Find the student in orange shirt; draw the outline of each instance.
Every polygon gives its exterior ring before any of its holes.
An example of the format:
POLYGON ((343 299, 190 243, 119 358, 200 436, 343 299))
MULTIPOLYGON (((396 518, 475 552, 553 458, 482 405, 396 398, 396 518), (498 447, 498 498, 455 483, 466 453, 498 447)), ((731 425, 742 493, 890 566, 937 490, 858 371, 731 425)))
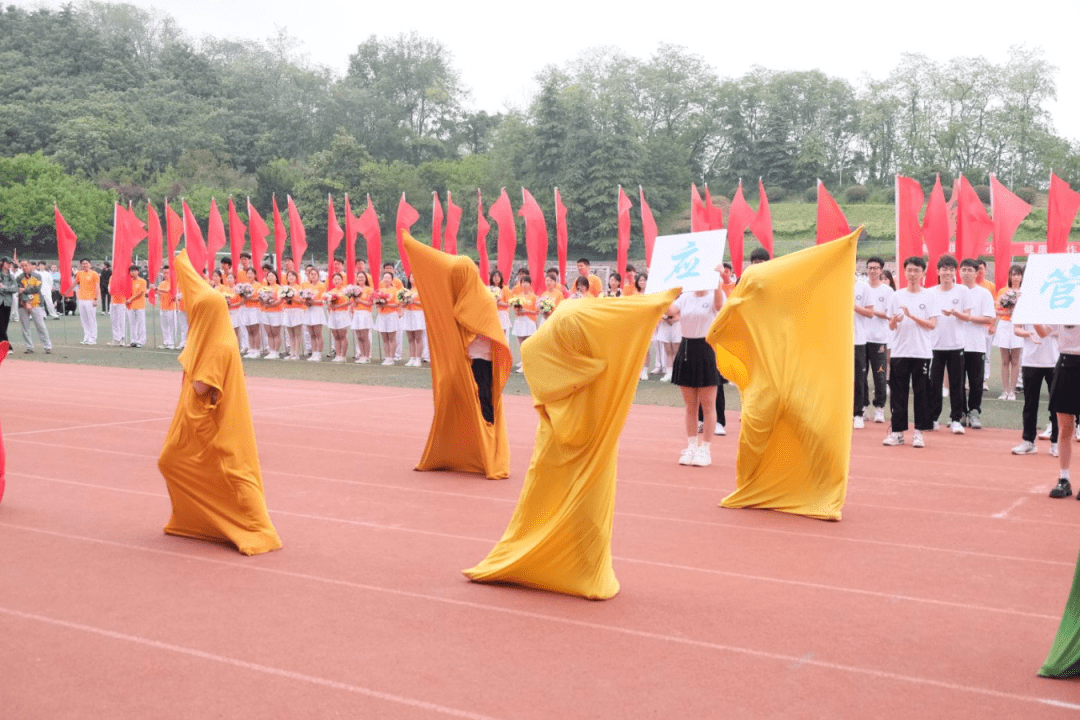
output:
POLYGON ((75 275, 75 280, 77 287, 77 304, 80 320, 84 333, 84 337, 80 344, 96 344, 97 338, 97 321, 95 315, 96 309, 100 295, 100 277, 98 273, 91 269, 91 264, 88 258, 81 258, 80 263, 80 269, 75 275))
POLYGON ((560 302, 564 299, 564 295, 558 285, 558 272, 553 269, 549 269, 545 275, 545 290, 538 296, 538 305, 537 328, 550 316, 550 313, 544 313, 539 311, 539 303, 545 299, 551 302, 553 308, 557 307, 560 302))
POLYGON ((264 275, 264 281, 257 292, 263 295, 260 299, 262 324, 267 336, 269 352, 265 359, 280 359, 282 318, 284 308, 283 303, 279 296, 280 287, 276 273, 272 268, 266 267, 264 275))
POLYGON ((627 264, 625 268, 625 279, 622 284, 622 296, 631 296, 636 294, 636 268, 631 264, 627 264))
MULTIPOLYGON (((109 296, 110 304, 109 312, 112 335, 112 341, 106 344, 113 346, 125 346, 125 336, 128 330, 126 323, 127 318, 126 297, 118 291, 119 277, 110 278, 109 296)), ((117 272, 121 272, 118 267, 117 272)))
MULTIPOLYGON (((243 357, 250 358, 260 358, 263 345, 262 314, 261 304, 258 298, 258 291, 260 287, 255 268, 248 268, 245 272, 247 277, 246 284, 252 287, 252 294, 244 300, 241 313, 241 317, 247 339, 247 350, 243 357)), ((244 265, 243 255, 241 257, 241 265, 244 265)))
POLYGON ((608 275, 607 290, 604 294, 605 297, 622 297, 622 277, 617 271, 608 275))
POLYGON ((223 282, 218 286, 218 290, 222 293, 226 300, 228 306, 231 324, 239 346, 242 333, 243 300, 238 294, 235 289, 236 281, 234 273, 229 272, 224 275, 223 282))
MULTIPOLYGON (((399 322, 395 337, 395 348, 394 361, 400 361, 404 343, 404 331, 400 323, 402 313, 399 307, 398 314, 399 322)), ((401 280, 397 278, 394 272, 394 264, 386 261, 383 265, 383 274, 389 272, 392 277, 393 288, 395 293, 403 288, 404 286, 401 280)))
POLYGON ((734 275, 733 270, 733 265, 729 262, 723 262, 723 270, 721 274, 721 288, 727 298, 736 287, 737 280, 734 275))
POLYGON ((256 278, 252 266, 252 259, 250 253, 242 252, 239 257, 239 261, 240 267, 235 270, 236 283, 250 283, 255 282, 256 278))
POLYGON ((354 277, 357 284, 361 289, 361 294, 352 300, 352 321, 351 325, 355 336, 355 342, 354 363, 359 364, 370 364, 371 344, 371 331, 374 327, 373 312, 373 290, 371 280, 366 271, 357 271, 354 277))
POLYGON ((405 285, 405 289, 410 291, 410 297, 403 310, 402 326, 406 333, 409 345, 410 358, 405 365, 411 367, 421 367, 423 355, 426 347, 425 333, 426 329, 424 316, 419 293, 415 285, 415 277, 410 274, 405 285))
POLYGON ((339 363, 345 363, 348 350, 348 335, 350 316, 350 302, 342 293, 344 285, 344 277, 342 273, 336 273, 332 276, 333 288, 327 290, 323 297, 327 313, 327 324, 330 330, 331 338, 334 348, 334 357, 332 362, 339 363))
POLYGON ((279 289, 279 293, 283 299, 283 330, 288 333, 288 343, 289 353, 284 360, 298 361, 303 347, 303 327, 306 316, 307 304, 299 295, 300 290, 299 277, 295 271, 289 269, 286 273, 286 285, 279 289), (287 292, 294 293, 286 298, 287 292))
POLYGON ((382 343, 383 365, 394 365, 397 352, 397 346, 398 334, 401 328, 400 317, 400 306, 395 298, 397 290, 395 283, 401 282, 395 279, 392 272, 385 271, 380 282, 379 292, 384 293, 390 297, 377 303, 378 311, 378 317, 374 327, 379 331, 382 343))
POLYGON ((132 295, 125 302, 131 347, 141 348, 145 345, 146 337, 145 309, 146 305, 147 283, 139 274, 139 267, 133 264, 128 268, 132 283, 132 295))
POLYGON ((589 294, 597 298, 601 294, 602 288, 602 284, 599 277, 591 273, 591 261, 586 258, 582 258, 577 261, 577 268, 579 276, 587 278, 589 285, 589 294))
POLYGON ((301 290, 313 293, 313 297, 304 301, 306 307, 304 318, 311 344, 312 353, 308 361, 317 362, 321 361, 324 348, 323 326, 327 324, 327 316, 324 304, 325 284, 321 282, 318 270, 313 265, 308 265, 305 269, 307 281, 301 285, 301 290))
MULTIPOLYGON (((536 332, 537 302, 537 297, 532 290, 531 276, 525 275, 519 278, 518 285, 520 292, 514 300, 515 320, 512 330, 519 343, 519 349, 529 337, 536 332)), ((520 361, 516 369, 518 373, 523 372, 522 365, 520 361)))
POLYGON ((489 285, 493 290, 498 289, 500 292, 500 297, 496 298, 496 304, 500 323, 507 337, 507 343, 509 344, 511 324, 509 312, 509 302, 510 294, 508 290, 505 286, 505 281, 500 271, 496 269, 490 272, 489 285))
POLYGON ((1021 352, 1023 348, 1023 339, 1014 333, 1011 320, 1012 306, 1002 308, 1002 299, 1011 291, 1018 293, 1024 274, 1024 266, 1014 263, 1009 269, 1008 285, 999 292, 990 294, 995 298, 995 307, 997 319, 997 327, 991 344, 1000 348, 1001 356, 1001 372, 1003 391, 999 399, 1004 400, 1015 400, 1020 378, 1021 352))
POLYGON ((177 304, 173 296, 169 279, 169 267, 166 263, 162 268, 163 279, 156 287, 159 304, 159 315, 163 339, 160 348, 165 349, 174 349, 176 344, 177 308, 177 304))

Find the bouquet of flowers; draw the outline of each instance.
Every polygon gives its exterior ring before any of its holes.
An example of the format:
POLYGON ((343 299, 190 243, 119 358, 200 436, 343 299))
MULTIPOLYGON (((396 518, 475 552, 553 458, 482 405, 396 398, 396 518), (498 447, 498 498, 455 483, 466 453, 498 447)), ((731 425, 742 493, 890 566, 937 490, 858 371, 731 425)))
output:
POLYGON ((399 289, 396 294, 396 301, 403 306, 410 304, 414 295, 411 291, 405 288, 399 289))
POLYGON ((259 289, 258 296, 259 301, 263 303, 269 303, 275 301, 275 291, 269 287, 264 287, 259 289))
POLYGON ((327 290, 324 296, 324 301, 328 307, 340 302, 341 298, 340 290, 336 288, 331 290, 327 290))
POLYGON ((622 294, 620 290, 613 291, 608 291, 603 293, 603 297, 607 297, 612 298, 617 297, 621 297, 622 294))
POLYGON ((390 301, 391 297, 387 292, 380 290, 371 295, 372 300, 375 305, 386 305, 390 301))
POLYGON ((515 310, 520 311, 524 306, 524 299, 520 296, 515 296, 509 299, 509 305, 515 309, 515 310))
POLYGON ((344 287, 343 291, 346 296, 352 299, 360 298, 363 294, 363 290, 362 286, 354 284, 349 284, 344 287))
POLYGON ((297 291, 295 287, 287 285, 284 285, 279 288, 279 297, 287 302, 291 304, 297 295, 297 291))
POLYGON ((540 298, 538 305, 538 311, 545 315, 549 315, 555 308, 555 302, 549 297, 540 298))
POLYGON ((304 288, 300 290, 299 295, 300 299, 309 305, 314 302, 317 294, 315 290, 311 288, 304 288))
POLYGON ((252 285, 248 283, 237 283, 234 289, 238 295, 246 300, 250 298, 254 295, 254 289, 252 285))
POLYGON ((496 286, 490 286, 489 289, 495 299, 497 303, 502 301, 502 289, 496 286))
POLYGON ((1019 294, 1015 289, 1008 289, 1003 293, 999 299, 999 306, 1003 309, 1010 309, 1015 307, 1019 294))

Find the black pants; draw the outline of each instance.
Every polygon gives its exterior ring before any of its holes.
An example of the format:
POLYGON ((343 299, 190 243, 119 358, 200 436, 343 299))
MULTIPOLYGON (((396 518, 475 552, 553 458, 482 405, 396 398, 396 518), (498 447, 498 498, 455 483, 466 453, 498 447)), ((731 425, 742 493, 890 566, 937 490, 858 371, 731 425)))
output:
POLYGON ((890 361, 890 375, 889 384, 890 388, 891 428, 893 432, 905 432, 908 427, 908 410, 909 386, 913 396, 914 414, 914 430, 924 431, 932 429, 932 421, 929 410, 929 373, 930 359, 894 357, 890 361))
POLYGON ((8 341, 8 336, 7 331, 9 326, 12 307, 11 305, 0 305, 0 341, 8 341))
POLYGON ((886 400, 886 345, 882 343, 866 343, 865 347, 866 367, 861 375, 856 374, 857 380, 861 380, 861 389, 864 402, 869 399, 869 387, 865 371, 868 370, 873 378, 874 388, 872 403, 875 408, 884 408, 886 400))
POLYGON ((861 416, 867 404, 867 394, 868 388, 866 379, 867 367, 867 348, 865 344, 854 345, 854 409, 853 416, 861 416))
POLYGON ((931 421, 937 421, 941 414, 943 407, 943 400, 942 395, 944 378, 947 370, 950 387, 950 421, 959 422, 963 417, 966 411, 966 402, 964 388, 964 350, 956 350, 934 350, 930 378, 929 397, 931 421))
MULTIPOLYGON (((1037 433, 1038 425, 1037 415, 1041 390, 1041 384, 1045 381, 1048 394, 1052 386, 1055 368, 1033 367, 1022 367, 1021 372, 1024 388, 1024 403, 1022 412, 1023 430, 1022 439, 1029 442, 1035 442, 1037 433)), ((1056 413, 1050 412, 1051 432, 1051 442, 1058 443, 1058 425, 1056 413)))
POLYGON ((985 353, 964 351, 964 368, 968 383, 967 411, 973 410, 981 412, 981 404, 983 393, 985 353))
MULTIPOLYGON (((724 385, 729 382, 721 375, 720 378, 720 383, 717 387, 717 391, 715 405, 717 423, 726 428, 726 419, 725 415, 726 409, 726 399, 724 395, 724 385)), ((698 412, 698 421, 703 423, 704 419, 703 408, 699 405, 698 412)))
POLYGON ((493 369, 492 360, 472 359, 471 365, 474 379, 477 386, 477 392, 483 417, 487 423, 494 423, 494 416, 492 395, 493 377, 493 369))
POLYGON ((103 312, 108 313, 110 308, 110 303, 111 297, 108 291, 108 287, 101 287, 101 294, 102 308, 103 312))

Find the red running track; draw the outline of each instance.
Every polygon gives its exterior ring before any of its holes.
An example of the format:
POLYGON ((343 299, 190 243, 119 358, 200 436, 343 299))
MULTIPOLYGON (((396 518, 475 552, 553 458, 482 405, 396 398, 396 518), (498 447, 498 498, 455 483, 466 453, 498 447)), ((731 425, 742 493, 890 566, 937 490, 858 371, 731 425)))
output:
POLYGON ((8 454, 8 486, 0 516, 0 715, 15 720, 253 717, 707 718, 1075 718, 1080 710, 1080 683, 1036 678, 1060 618, 1076 562, 1080 503, 1046 498, 1056 472, 1044 441, 1037 456, 1013 457, 1014 432, 930 433, 926 450, 881 447, 884 425, 855 432, 849 497, 842 523, 828 523, 770 512, 720 509, 716 504, 733 486, 735 434, 715 441, 711 469, 679 467, 681 410, 635 405, 622 436, 613 550, 622 593, 610 602, 595 602, 525 589, 471 584, 459 572, 481 560, 506 527, 531 453, 535 417, 527 397, 504 397, 512 443, 511 479, 497 482, 455 473, 414 473, 431 417, 430 391, 249 378, 269 508, 286 547, 249 559, 224 546, 164 536, 170 504, 155 462, 178 395, 179 373, 39 363, 7 363, 1 412, 8 454))

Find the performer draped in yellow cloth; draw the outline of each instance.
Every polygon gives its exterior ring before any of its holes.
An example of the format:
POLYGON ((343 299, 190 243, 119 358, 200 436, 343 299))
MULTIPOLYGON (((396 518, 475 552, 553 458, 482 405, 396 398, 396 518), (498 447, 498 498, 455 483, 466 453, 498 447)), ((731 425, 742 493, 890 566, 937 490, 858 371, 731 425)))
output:
POLYGON ((618 440, 635 394, 638 375, 657 321, 680 293, 677 289, 667 292, 612 299, 580 299, 563 301, 522 348, 523 370, 540 417, 532 459, 514 515, 501 540, 480 564, 463 572, 474 581, 511 583, 594 599, 610 599, 620 590, 612 567, 610 547, 614 504, 618 440))
POLYGON ((434 408, 434 416, 426 447, 416 470, 450 470, 483 474, 490 479, 505 479, 509 473, 509 448, 502 408, 502 392, 512 365, 510 349, 499 321, 495 300, 471 259, 463 256, 452 256, 419 243, 406 231, 403 235, 405 249, 418 287, 423 293, 423 309, 430 353, 434 408))
POLYGON ((269 518, 265 503, 258 455, 238 343, 233 330, 225 298, 197 274, 184 251, 177 252, 174 262, 190 323, 185 350, 178 357, 184 371, 179 402, 158 462, 169 491, 174 514, 163 530, 168 534, 234 544, 242 554, 250 555, 278 549, 282 544, 269 518))
POLYGON ((717 365, 722 375, 739 386, 742 400, 741 426, 736 463, 736 490, 719 504, 731 508, 765 508, 827 520, 839 520, 845 498, 850 456, 854 372, 853 341, 855 250, 861 228, 849 236, 749 267, 714 321, 706 339, 716 349, 717 365))

